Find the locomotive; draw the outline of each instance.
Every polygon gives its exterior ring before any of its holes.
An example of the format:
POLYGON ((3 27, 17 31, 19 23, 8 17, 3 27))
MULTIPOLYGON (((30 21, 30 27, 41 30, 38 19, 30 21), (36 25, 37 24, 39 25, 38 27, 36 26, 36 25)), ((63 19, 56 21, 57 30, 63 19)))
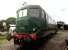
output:
POLYGON ((18 49, 25 48, 26 45, 26 48, 33 47, 35 48, 36 47, 38 46, 35 44, 39 44, 40 40, 41 42, 43 38, 44 41, 49 34, 53 34, 57 32, 56 29, 57 31, 56 27, 58 27, 54 24, 49 23, 51 24, 48 23, 48 16, 49 18, 48 14, 43 10, 45 9, 43 9, 38 5, 27 5, 27 6, 20 8, 22 9, 17 10, 17 15, 16 24, 15 28, 16 27, 14 31, 13 30, 13 34, 11 38, 15 39, 14 40, 14 44, 16 48, 16 50, 18 49))

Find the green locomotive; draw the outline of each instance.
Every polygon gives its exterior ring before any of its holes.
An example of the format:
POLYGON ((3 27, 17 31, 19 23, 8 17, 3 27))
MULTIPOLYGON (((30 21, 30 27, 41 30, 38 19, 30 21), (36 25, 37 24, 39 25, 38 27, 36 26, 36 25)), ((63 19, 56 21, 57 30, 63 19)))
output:
POLYGON ((45 39, 45 37, 52 33, 56 33, 56 25, 54 24, 50 24, 48 23, 48 19, 47 18, 49 17, 47 13, 38 5, 30 5, 26 6, 18 10, 17 11, 17 15, 16 24, 16 28, 13 33, 14 35, 13 34, 14 42, 15 46, 18 46, 16 47, 17 49, 24 46, 33 45, 39 40, 41 39, 45 39))

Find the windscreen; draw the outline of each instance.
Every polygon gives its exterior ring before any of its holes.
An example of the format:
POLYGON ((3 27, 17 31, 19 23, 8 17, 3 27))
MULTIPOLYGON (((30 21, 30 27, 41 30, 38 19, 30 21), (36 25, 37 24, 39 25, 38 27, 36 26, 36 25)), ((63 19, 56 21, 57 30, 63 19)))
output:
POLYGON ((31 8, 30 10, 29 8, 29 12, 28 15, 34 17, 39 17, 40 15, 40 9, 35 9, 31 8))
POLYGON ((35 9, 31 8, 30 9, 26 9, 22 10, 19 11, 19 17, 31 16, 34 17, 40 17, 40 9, 36 9, 35 7, 35 9))

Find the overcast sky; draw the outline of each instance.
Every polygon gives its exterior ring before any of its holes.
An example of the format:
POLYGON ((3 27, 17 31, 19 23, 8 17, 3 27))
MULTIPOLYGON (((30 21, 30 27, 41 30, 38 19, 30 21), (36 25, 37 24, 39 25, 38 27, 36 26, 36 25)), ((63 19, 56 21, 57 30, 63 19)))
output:
POLYGON ((34 4, 35 5, 39 5, 44 9, 45 9, 46 12, 51 16, 52 16, 53 19, 57 21, 64 21, 67 25, 68 23, 68 0, 0 0, 0 20, 5 19, 9 17, 15 17, 16 15, 16 10, 21 7, 22 7, 23 2, 27 2, 27 5, 34 4))

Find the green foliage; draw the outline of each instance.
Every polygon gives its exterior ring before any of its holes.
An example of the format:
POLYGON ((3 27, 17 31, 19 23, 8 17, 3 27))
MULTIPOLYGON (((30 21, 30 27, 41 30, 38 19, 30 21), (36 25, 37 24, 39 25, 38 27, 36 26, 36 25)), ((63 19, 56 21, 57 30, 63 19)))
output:
POLYGON ((5 20, 1 20, 0 23, 0 31, 4 31, 4 29, 3 22, 7 22, 5 20))
POLYGON ((16 22, 16 18, 12 17, 10 17, 5 21, 9 24, 15 24, 16 22))

